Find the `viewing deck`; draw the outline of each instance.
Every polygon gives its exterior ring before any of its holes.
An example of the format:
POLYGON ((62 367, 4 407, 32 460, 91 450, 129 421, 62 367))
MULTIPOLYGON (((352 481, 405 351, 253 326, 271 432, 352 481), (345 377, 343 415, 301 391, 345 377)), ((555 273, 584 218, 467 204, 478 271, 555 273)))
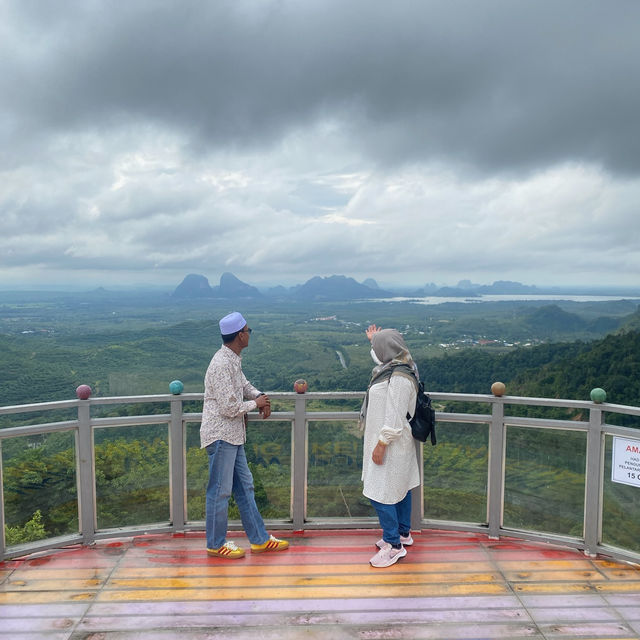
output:
MULTIPOLYGON (((579 638, 584 640, 640 638, 640 572, 636 567, 602 558, 587 558, 577 550, 510 539, 492 540, 485 535, 431 530, 414 533, 414 542, 406 557, 387 569, 375 569, 368 565, 379 530, 275 532, 290 540, 291 548, 283 552, 246 556, 238 561, 207 557, 203 533, 141 535, 49 552, 0 564, 0 638, 16 640, 160 640, 164 638, 272 640, 382 638, 448 640, 454 639, 579 638)), ((235 541, 248 546, 240 533, 235 541)))
MULTIPOLYGON (((270 393, 275 410, 266 422, 251 414, 247 447, 269 531, 290 541, 289 550, 232 560, 207 557, 203 529, 203 500, 207 457, 198 446, 201 394, 77 399, 0 408, 0 638, 23 640, 135 640, 240 638, 289 640, 295 638, 424 639, 576 638, 592 640, 640 638, 640 481, 631 467, 640 463, 640 408, 587 401, 505 396, 431 393, 437 411, 438 446, 415 444, 424 482, 412 492, 414 544, 397 564, 382 570, 368 565, 380 533, 376 519, 360 492, 361 438, 355 426, 361 392, 270 393), (619 439, 631 452, 622 483, 617 475, 614 453, 619 439)), ((231 521, 229 538, 249 547, 237 521, 231 521)))

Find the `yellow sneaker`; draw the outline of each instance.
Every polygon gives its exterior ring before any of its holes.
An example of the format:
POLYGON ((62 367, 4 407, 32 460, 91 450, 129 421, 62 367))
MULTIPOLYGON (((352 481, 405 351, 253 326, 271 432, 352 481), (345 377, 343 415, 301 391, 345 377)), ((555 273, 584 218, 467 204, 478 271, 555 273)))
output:
POLYGON ((207 548, 207 554, 211 556, 221 557, 226 558, 230 558, 234 559, 243 557, 245 553, 244 549, 240 548, 232 541, 226 541, 222 546, 217 549, 211 549, 207 548))
POLYGON ((259 553, 271 551, 278 551, 287 549, 289 545, 288 541, 282 540, 276 538, 272 535, 270 535, 270 538, 264 543, 260 545, 251 544, 251 549, 252 553, 259 553))

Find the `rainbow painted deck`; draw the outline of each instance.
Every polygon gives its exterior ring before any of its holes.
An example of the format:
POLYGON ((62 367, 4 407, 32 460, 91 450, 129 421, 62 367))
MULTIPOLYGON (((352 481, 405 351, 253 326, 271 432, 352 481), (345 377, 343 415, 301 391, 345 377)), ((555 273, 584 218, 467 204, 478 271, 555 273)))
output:
MULTIPOLYGON (((296 638, 367 639, 389 638, 418 639, 580 638, 585 640, 640 638, 640 571, 634 567, 600 558, 590 560, 577 551, 511 540, 492 541, 483 536, 460 533, 428 531, 414 535, 415 542, 406 557, 388 569, 374 569, 368 565, 379 531, 342 532, 308 532, 300 536, 274 532, 292 543, 288 551, 251 555, 237 561, 206 556, 203 534, 145 536, 113 542, 103 542, 91 548, 76 547, 0 564, 0 638, 23 640, 162 640, 179 637, 189 640, 251 638, 255 640, 287 640, 296 638)), ((229 536, 248 549, 245 537, 229 536)))

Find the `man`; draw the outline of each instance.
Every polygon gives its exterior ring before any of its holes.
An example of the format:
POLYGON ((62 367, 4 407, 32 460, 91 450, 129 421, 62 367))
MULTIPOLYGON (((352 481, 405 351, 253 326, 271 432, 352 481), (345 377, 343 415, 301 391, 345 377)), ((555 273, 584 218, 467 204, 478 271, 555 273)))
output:
POLYGON ((206 493, 206 524, 207 554, 227 558, 242 558, 246 552, 233 542, 226 540, 229 498, 233 494, 253 553, 288 549, 288 542, 269 535, 255 502, 253 478, 247 462, 244 446, 246 439, 246 414, 258 408, 264 419, 270 415, 270 399, 248 382, 241 369, 241 351, 248 347, 251 331, 241 313, 233 312, 221 319, 219 323, 223 345, 213 356, 206 373, 203 412, 200 434, 202 448, 206 448, 209 458, 209 480, 206 493))

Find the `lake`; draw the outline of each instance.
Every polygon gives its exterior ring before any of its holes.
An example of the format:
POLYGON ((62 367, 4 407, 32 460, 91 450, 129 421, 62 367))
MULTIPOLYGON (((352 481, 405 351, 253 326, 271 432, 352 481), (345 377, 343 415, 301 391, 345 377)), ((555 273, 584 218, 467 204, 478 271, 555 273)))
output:
POLYGON ((519 294, 515 295, 480 295, 476 297, 443 297, 437 296, 415 297, 400 297, 390 298, 377 301, 384 301, 413 302, 417 304, 434 305, 450 302, 461 303, 498 302, 525 301, 560 301, 583 302, 608 302, 622 300, 640 301, 640 296, 625 296, 621 295, 613 296, 579 295, 545 294, 534 295, 530 294, 519 294))

